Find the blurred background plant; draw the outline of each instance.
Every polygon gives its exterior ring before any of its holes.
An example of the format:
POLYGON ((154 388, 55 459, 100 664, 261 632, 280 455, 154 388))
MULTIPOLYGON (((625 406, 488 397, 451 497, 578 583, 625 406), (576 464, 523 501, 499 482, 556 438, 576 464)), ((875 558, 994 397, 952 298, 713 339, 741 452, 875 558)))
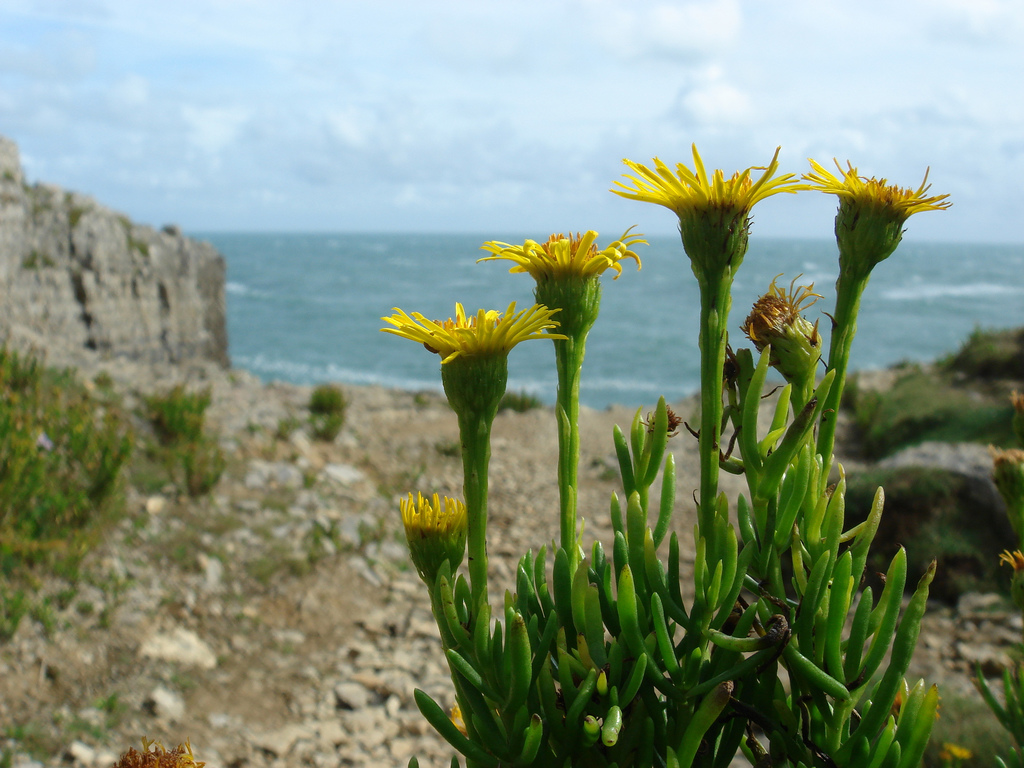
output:
POLYGON ((205 413, 211 401, 210 390, 190 392, 184 384, 179 384, 162 394, 155 394, 145 398, 146 413, 155 431, 158 443, 154 447, 157 458, 165 465, 172 476, 178 478, 189 496, 196 497, 206 494, 215 486, 224 470, 227 461, 215 439, 205 431, 205 413))
POLYGON ((333 384, 322 384, 315 387, 310 395, 309 408, 310 413, 309 420, 311 430, 313 435, 316 439, 331 442, 338 436, 344 424, 347 405, 347 401, 341 388, 333 384))
MULTIPOLYGON (((1010 395, 1011 413, 1009 420, 1018 447, 1002 450, 992 447, 994 482, 1006 505, 1006 511, 1015 536, 1016 550, 1007 549, 998 560, 1012 567, 1010 594, 1018 609, 1024 611, 1024 510, 1024 394, 1015 391, 1010 395)), ((1005 768, 1024 768, 1024 663, 1020 659, 1024 649, 1023 644, 1017 647, 1017 662, 1010 668, 1004 669, 1001 682, 1001 697, 995 695, 980 666, 976 668, 975 683, 985 701, 1000 723, 1013 738, 1016 746, 1006 752, 997 762, 1005 768)))
POLYGON ((120 473, 132 450, 133 432, 117 401, 94 397, 72 371, 49 368, 36 357, 1 348, 0 354, 0 572, 8 572, 17 565, 55 558, 71 563, 81 556, 116 510, 120 473))

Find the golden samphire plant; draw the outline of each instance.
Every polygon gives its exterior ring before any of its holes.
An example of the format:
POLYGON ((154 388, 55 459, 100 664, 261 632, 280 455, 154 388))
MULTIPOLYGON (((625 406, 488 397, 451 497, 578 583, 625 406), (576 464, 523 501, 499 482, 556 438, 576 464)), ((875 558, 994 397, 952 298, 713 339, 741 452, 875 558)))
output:
POLYGON ((460 423, 465 501, 411 496, 402 506, 412 558, 426 586, 454 685, 455 707, 444 707, 419 690, 415 699, 424 716, 472 768, 504 766, 726 768, 740 751, 755 767, 917 768, 939 706, 937 688, 905 681, 935 566, 918 583, 900 617, 908 564, 903 549, 892 559, 881 594, 859 587, 884 503, 880 488, 866 522, 844 526, 845 475, 833 456, 836 423, 861 297, 874 266, 894 252, 912 213, 948 208, 947 197, 863 177, 851 165, 835 174, 813 161, 807 175, 778 174, 778 150, 766 167, 708 174, 694 146, 691 166, 626 162, 630 172, 612 191, 625 198, 662 205, 677 215, 683 246, 700 289, 701 413, 699 427, 700 478, 693 568, 682 568, 679 540, 668 533, 675 503, 674 464, 665 444, 678 425, 662 400, 651 418, 613 433, 623 489, 610 500, 614 545, 583 547, 577 510, 579 385, 586 340, 598 316, 603 272, 617 273, 645 241, 631 232, 602 247, 593 231, 513 244, 487 241, 482 248, 536 280, 536 304, 527 310, 485 311, 438 321, 396 310, 384 330, 418 342, 439 356, 443 387, 460 423), (559 543, 523 554, 514 591, 493 605, 487 582, 486 528, 491 425, 506 385, 508 352, 517 342, 552 339, 557 373, 559 543), (810 190, 836 195, 839 269, 827 358, 821 333, 800 314, 816 297, 811 286, 770 287, 742 325, 756 349, 733 349, 727 337, 733 280, 747 250, 752 207, 768 196, 810 190), (785 378, 767 432, 758 428, 766 377, 772 366, 785 378), (744 476, 748 489, 731 504, 718 488, 720 470, 744 476), (683 598, 683 579, 693 584, 693 600, 683 598), (468 548, 467 574, 459 570, 468 548))

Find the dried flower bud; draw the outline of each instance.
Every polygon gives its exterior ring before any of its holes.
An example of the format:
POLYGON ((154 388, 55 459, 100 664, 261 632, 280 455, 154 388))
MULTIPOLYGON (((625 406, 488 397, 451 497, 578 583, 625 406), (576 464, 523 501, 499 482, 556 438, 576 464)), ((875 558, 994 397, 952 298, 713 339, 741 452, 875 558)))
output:
POLYGON ((816 321, 813 325, 800 314, 822 296, 813 292, 813 285, 795 287, 796 277, 791 283, 788 291, 777 286, 775 277, 766 293, 757 300, 741 329, 760 351, 771 344, 771 365, 796 387, 813 382, 821 352, 822 340, 816 321))
POLYGON ((203 768, 206 764, 195 760, 189 742, 167 751, 160 742, 152 742, 143 737, 142 742, 143 749, 140 753, 131 747, 120 758, 113 768, 203 768))

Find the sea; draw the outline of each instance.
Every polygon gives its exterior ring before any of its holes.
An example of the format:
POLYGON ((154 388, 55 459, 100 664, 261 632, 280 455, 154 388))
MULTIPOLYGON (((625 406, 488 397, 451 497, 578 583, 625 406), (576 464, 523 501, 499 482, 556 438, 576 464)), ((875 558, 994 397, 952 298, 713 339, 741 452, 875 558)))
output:
MULTIPOLYGON (((453 316, 456 301, 473 313, 479 308, 504 310, 512 300, 522 309, 533 304, 533 279, 527 274, 509 274, 510 261, 478 262, 485 239, 522 243, 523 235, 419 234, 290 234, 213 232, 200 234, 226 256, 229 351, 234 365, 265 379, 299 383, 375 384, 415 391, 441 389, 438 357, 414 342, 381 332, 383 318, 398 308, 439 319, 453 316)), ((851 360, 854 369, 882 368, 901 361, 929 361, 960 348, 974 328, 1024 327, 1024 245, 915 243, 908 234, 894 255, 877 266, 864 296, 851 360)), ((614 404, 648 408, 664 395, 671 403, 696 391, 699 385, 698 329, 699 303, 697 284, 677 236, 663 236, 638 247, 643 269, 625 260, 621 277, 605 272, 600 316, 588 339, 581 386, 581 402, 599 410, 614 404)), ((837 267, 835 241, 754 238, 736 278, 729 324, 731 342, 735 347, 750 345, 739 330, 754 301, 777 275, 779 284, 811 284, 823 297, 805 313, 810 320, 819 319, 827 340, 837 267)), ((518 344, 509 357, 509 389, 554 402, 556 383, 551 343, 541 340, 518 344)))

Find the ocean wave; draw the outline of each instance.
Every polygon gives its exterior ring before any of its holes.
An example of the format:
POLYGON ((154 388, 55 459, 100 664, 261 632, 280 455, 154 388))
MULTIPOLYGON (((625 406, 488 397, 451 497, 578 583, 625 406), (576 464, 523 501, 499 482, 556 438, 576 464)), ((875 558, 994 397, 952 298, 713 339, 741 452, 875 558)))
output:
POLYGON ((268 291, 253 288, 241 282, 227 281, 225 285, 225 291, 227 295, 242 296, 248 296, 258 298, 269 298, 272 294, 268 291))
POLYGON ((881 297, 887 300, 899 301, 950 298, 982 298, 992 296, 1003 296, 1022 293, 1024 289, 1020 287, 988 283, 975 283, 960 285, 908 285, 881 291, 881 297))

